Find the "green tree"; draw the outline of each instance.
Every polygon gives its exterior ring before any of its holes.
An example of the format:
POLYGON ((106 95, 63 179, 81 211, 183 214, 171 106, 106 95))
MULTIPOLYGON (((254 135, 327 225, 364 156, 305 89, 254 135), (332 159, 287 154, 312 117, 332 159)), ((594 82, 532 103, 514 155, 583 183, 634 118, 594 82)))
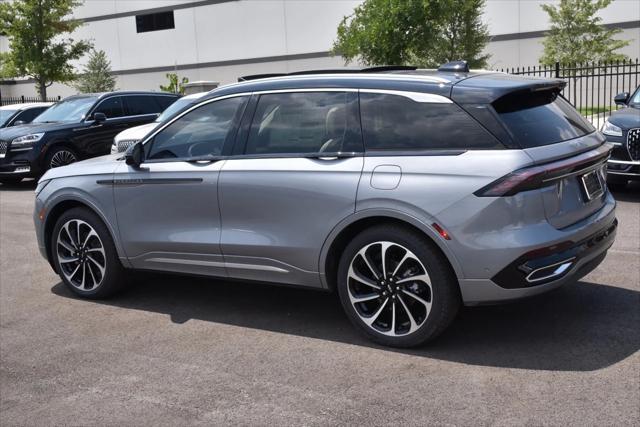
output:
POLYGON ((489 55, 483 54, 483 50, 489 39, 487 26, 482 23, 481 16, 486 0, 365 0, 351 15, 344 17, 337 30, 337 39, 333 46, 333 53, 342 55, 348 63, 357 59, 367 65, 386 64, 405 64, 426 67, 436 67, 444 62, 463 59, 468 61, 470 67, 481 68, 486 66, 489 55))
POLYGON ((69 62, 79 59, 90 49, 91 45, 88 41, 76 41, 64 37, 83 24, 80 20, 68 19, 73 10, 82 3, 77 0, 15 0, 11 2, 0 3, 0 28, 9 38, 10 50, 1 56, 2 63, 0 67, 4 76, 27 76, 36 80, 36 88, 42 100, 46 100, 47 88, 55 82, 68 82, 75 79, 74 67, 69 62))
POLYGON ((613 61, 627 59, 625 55, 615 52, 619 49, 628 45, 630 41, 617 40, 613 37, 619 33, 621 29, 608 29, 601 24, 601 18, 596 16, 598 11, 607 7, 613 0, 561 0, 558 6, 547 4, 541 6, 549 16, 551 26, 544 41, 544 52, 540 60, 541 64, 552 65, 557 62, 568 64, 601 61, 613 61))
POLYGON ((90 54, 89 59, 83 70, 76 82, 75 86, 78 91, 82 93, 86 93, 107 92, 115 90, 116 80, 111 74, 111 65, 104 51, 100 51, 92 50, 90 54))
POLYGON ((184 94, 185 90, 183 86, 189 82, 189 78, 183 77, 179 82, 179 76, 175 73, 169 73, 165 75, 169 81, 168 85, 160 85, 160 89, 165 92, 177 93, 184 94))

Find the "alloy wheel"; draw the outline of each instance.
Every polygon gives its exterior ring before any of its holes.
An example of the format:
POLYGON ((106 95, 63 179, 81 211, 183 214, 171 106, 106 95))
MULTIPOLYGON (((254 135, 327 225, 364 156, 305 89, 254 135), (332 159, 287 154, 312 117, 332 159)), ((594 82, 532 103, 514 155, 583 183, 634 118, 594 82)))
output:
POLYGON ((424 265, 410 250, 399 244, 386 241, 380 241, 369 244, 356 253, 349 266, 347 282, 348 294, 351 303, 363 323, 380 334, 391 336, 403 336, 413 333, 423 325, 429 316, 433 300, 431 281, 424 265))
POLYGON ((73 219, 68 221, 61 227, 57 238, 56 251, 60 268, 64 276, 70 284, 82 291, 91 291, 96 289, 104 280, 106 268, 106 256, 103 244, 98 234, 87 222, 77 219, 73 219))
POLYGON ((54 168, 67 165, 73 163, 77 161, 75 154, 69 151, 65 150, 58 150, 52 157, 50 161, 50 168, 54 168))

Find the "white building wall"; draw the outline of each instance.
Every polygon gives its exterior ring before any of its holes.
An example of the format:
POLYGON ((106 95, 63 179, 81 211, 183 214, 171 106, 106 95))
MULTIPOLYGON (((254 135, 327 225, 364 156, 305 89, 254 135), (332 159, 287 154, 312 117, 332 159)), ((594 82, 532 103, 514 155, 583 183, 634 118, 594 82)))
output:
MULTIPOLYGON (((178 74, 192 80, 211 80, 226 83, 234 81, 241 75, 344 66, 342 58, 328 55, 336 35, 336 29, 343 16, 350 14, 362 0, 252 0, 209 2, 182 0, 88 0, 74 12, 74 17, 89 21, 72 36, 92 40, 96 48, 106 51, 115 72, 119 89, 135 89, 158 90, 160 84, 166 83, 165 74, 177 68, 178 74), (136 33, 135 16, 121 16, 128 13, 173 6, 179 7, 174 10, 175 29, 142 33, 136 33)), ((489 61, 491 68, 537 65, 542 52, 540 32, 549 28, 547 15, 539 5, 546 3, 558 3, 558 1, 524 0, 488 0, 483 18, 494 38, 485 49, 492 55, 489 61)), ((601 15, 604 23, 640 21, 640 0, 615 0, 601 15)), ((619 37, 633 42, 622 52, 634 58, 640 57, 640 27, 625 29, 619 37)), ((3 96, 35 95, 34 83, 20 83, 12 86, 2 85, 3 96)), ((50 96, 66 96, 76 92, 73 88, 57 84, 48 90, 50 96)), ((0 50, 7 50, 7 40, 0 36, 0 50)), ((75 65, 82 66, 83 59, 75 65)))

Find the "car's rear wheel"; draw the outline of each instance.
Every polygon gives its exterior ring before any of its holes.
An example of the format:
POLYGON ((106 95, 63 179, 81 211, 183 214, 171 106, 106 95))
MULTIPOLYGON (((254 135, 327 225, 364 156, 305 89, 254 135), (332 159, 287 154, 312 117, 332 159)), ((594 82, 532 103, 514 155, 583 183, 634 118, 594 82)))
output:
POLYGON ((343 252, 338 271, 338 290, 343 307, 353 324, 373 340, 385 345, 401 347, 417 346, 438 336, 453 321, 461 301, 457 280, 448 262, 432 243, 418 233, 405 227, 390 225, 375 227, 364 231, 355 237, 343 252))
POLYGON ((64 213, 57 221, 51 239, 51 252, 58 272, 62 280, 68 288, 76 294, 86 298, 97 299, 110 296, 122 288, 124 284, 124 270, 117 255, 113 241, 107 228, 98 216, 86 208, 74 208, 64 213))
POLYGON ((78 155, 71 149, 65 146, 60 146, 56 147, 53 147, 46 157, 46 170, 53 168, 64 166, 74 163, 78 161, 78 155))

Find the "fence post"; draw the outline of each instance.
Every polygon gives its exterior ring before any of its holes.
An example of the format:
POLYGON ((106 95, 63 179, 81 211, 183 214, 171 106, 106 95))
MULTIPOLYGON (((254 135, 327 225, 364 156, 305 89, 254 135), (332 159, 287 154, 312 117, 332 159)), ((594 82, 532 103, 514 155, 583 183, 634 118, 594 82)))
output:
POLYGON ((21 102, 24 103, 25 102, 25 98, 24 95, 21 95, 21 102))
POLYGON ((555 78, 560 78, 560 64, 561 63, 557 62, 555 64, 555 78))

